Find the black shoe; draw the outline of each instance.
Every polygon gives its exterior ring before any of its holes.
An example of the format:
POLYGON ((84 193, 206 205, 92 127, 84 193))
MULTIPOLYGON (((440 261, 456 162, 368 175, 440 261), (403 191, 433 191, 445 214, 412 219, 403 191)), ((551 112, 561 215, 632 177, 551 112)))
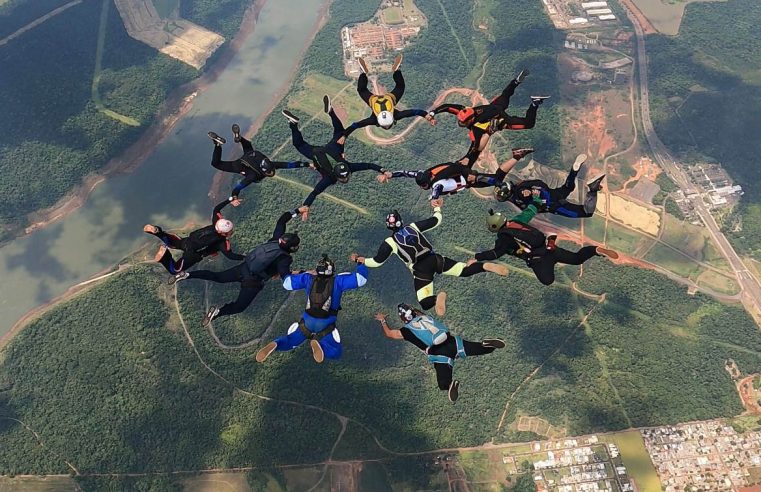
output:
POLYGON ((605 178, 604 174, 593 179, 587 183, 588 188, 590 193, 595 193, 601 190, 602 188, 601 182, 605 178))
POLYGON ((534 152, 534 148, 513 148, 512 151, 512 157, 517 160, 519 160, 524 157, 534 152))
POLYGON ((290 124, 298 124, 300 120, 299 119, 299 118, 289 111, 284 109, 283 111, 282 109, 282 113, 288 120, 290 124))
POLYGON ((220 308, 216 306, 211 306, 207 312, 202 322, 202 324, 204 327, 208 326, 211 321, 218 316, 219 312, 220 312, 220 308))
POLYGON ((448 392, 448 397, 451 402, 455 402, 458 399, 459 395, 459 381, 455 380, 450 385, 448 392))
POLYGON ((232 125, 232 131, 234 138, 234 142, 238 143, 241 141, 240 128, 240 127, 237 123, 232 125))
POLYGON ((219 145, 220 146, 226 143, 225 139, 214 132, 210 131, 208 134, 209 138, 213 140, 215 145, 219 145))
POLYGON ((503 340, 499 339, 497 339, 487 338, 482 341, 482 345, 487 348, 492 348, 499 349, 503 348, 507 345, 506 344, 503 340))
POLYGON ((326 113, 330 113, 332 109, 331 101, 329 96, 328 95, 324 95, 323 99, 324 111, 326 113))
POLYGON ((546 99, 550 98, 550 96, 531 96, 531 98, 532 104, 537 106, 541 105, 544 101, 546 99))
POLYGON ((403 55, 404 54, 400 53, 395 57, 392 67, 392 72, 396 72, 399 68, 402 63, 403 59, 403 55))
POLYGON ((523 69, 518 75, 515 79, 515 80, 518 84, 522 83, 529 74, 530 73, 528 69, 523 69))
POLYGON ((554 250, 556 248, 557 234, 548 234, 547 237, 546 245, 546 249, 550 251, 554 250))

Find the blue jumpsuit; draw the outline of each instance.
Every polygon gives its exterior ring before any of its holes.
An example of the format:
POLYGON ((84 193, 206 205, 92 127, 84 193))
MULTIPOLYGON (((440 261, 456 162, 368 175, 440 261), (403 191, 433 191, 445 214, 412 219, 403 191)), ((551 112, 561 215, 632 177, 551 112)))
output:
MULTIPOLYGON (((343 292, 361 287, 366 284, 368 276, 368 268, 361 263, 352 273, 347 272, 336 275, 333 287, 330 310, 336 313, 340 308, 340 303, 343 292)), ((298 323, 294 323, 289 328, 287 335, 275 339, 277 351, 287 351, 295 348, 308 339, 298 328, 298 323)), ((340 336, 336 328, 330 333, 318 341, 327 359, 336 359, 340 358, 342 351, 340 336)), ((283 283, 284 288, 290 291, 305 290, 308 299, 315 276, 309 273, 302 273, 288 276, 283 283)), ((326 318, 316 318, 304 312, 302 318, 307 329, 313 333, 318 333, 337 321, 337 315, 331 315, 326 318)))

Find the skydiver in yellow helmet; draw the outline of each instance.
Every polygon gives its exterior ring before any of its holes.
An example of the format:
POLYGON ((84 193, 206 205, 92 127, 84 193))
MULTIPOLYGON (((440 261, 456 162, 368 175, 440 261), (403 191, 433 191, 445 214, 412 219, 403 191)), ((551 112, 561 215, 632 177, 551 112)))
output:
POLYGON ((400 67, 403 57, 399 53, 395 58, 392 68, 395 86, 390 93, 379 95, 373 94, 368 88, 368 66, 363 58, 357 58, 362 72, 358 79, 357 90, 361 98, 371 108, 372 113, 369 117, 352 124, 345 130, 344 134, 347 138, 355 130, 372 125, 381 127, 388 130, 400 119, 416 116, 423 117, 435 126, 435 121, 432 114, 422 109, 397 110, 396 106, 402 98, 405 88, 405 84, 400 67))

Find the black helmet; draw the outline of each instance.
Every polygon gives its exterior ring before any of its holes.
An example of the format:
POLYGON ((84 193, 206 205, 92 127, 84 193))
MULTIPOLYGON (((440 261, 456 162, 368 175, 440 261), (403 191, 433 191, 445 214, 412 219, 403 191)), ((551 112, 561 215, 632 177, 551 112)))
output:
POLYGON ((421 313, 409 305, 401 302, 398 306, 398 314, 403 323, 408 323, 413 320, 416 316, 421 313))
POLYGON ((335 265, 334 261, 330 259, 327 255, 323 254, 316 267, 316 272, 318 276, 331 276, 335 275, 335 265))
POLYGON ((348 164, 344 162, 339 162, 334 166, 333 171, 334 176, 336 177, 338 181, 344 183, 348 182, 350 175, 351 175, 351 171, 348 164))
POLYGON ((503 202, 508 201, 512 193, 512 189, 513 187, 512 183, 508 181, 509 182, 504 182, 499 185, 495 186, 494 195, 497 201, 503 202))
POLYGON ((386 227, 389 229, 396 230, 400 228, 404 225, 401 216, 398 211, 399 210, 393 209, 386 217, 386 227))
POLYGON ((298 251, 300 242, 300 239, 297 233, 285 233, 280 237, 279 242, 280 247, 285 250, 292 253, 298 251))
POLYGON ((266 158, 261 160, 259 167, 260 171, 266 176, 270 177, 275 175, 275 167, 269 159, 266 158))
POLYGON ((419 171, 415 178, 415 181, 417 185, 424 189, 429 189, 431 184, 430 179, 431 177, 429 171, 419 171))

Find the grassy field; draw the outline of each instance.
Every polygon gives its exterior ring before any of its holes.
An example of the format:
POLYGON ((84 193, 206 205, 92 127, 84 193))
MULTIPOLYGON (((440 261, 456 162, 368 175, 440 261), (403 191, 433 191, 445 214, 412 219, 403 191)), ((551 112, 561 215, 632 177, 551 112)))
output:
POLYGON ((24 478, 16 478, 0 477, 0 492, 58 492, 78 490, 77 485, 72 478, 64 477, 46 477, 24 478))
MULTIPOLYGON (((252 489, 248 483, 245 473, 216 473, 212 474, 206 474, 181 481, 184 492, 214 492, 218 491, 233 492, 252 492, 252 489)), ((273 490, 279 490, 279 487, 272 489, 273 490)))
POLYGON ((633 430, 607 435, 602 438, 604 441, 616 444, 619 449, 621 456, 629 474, 637 485, 640 492, 661 492, 661 484, 655 469, 650 459, 639 431, 633 430))
POLYGON ((170 16, 173 11, 179 7, 179 0, 152 0, 154 6, 156 10, 161 18, 166 18, 170 16))
POLYGON ((709 270, 705 270, 697 279, 698 284, 720 292, 732 295, 737 294, 740 290, 739 286, 736 281, 725 276, 709 270))
POLYGON ((612 248, 626 254, 631 254, 638 249, 641 241, 645 241, 646 238, 626 228, 614 223, 609 223, 607 230, 607 244, 612 248))
POLYGON ((661 244, 656 244, 648 253, 644 259, 649 262, 657 265, 685 278, 695 279, 701 274, 702 270, 698 264, 690 261, 683 255, 661 244))
POLYGON ((708 2, 723 2, 727 0, 672 0, 668 2, 661 0, 633 0, 637 6, 659 32, 672 36, 677 34, 683 18, 685 7, 691 3, 708 2))
POLYGON ((400 24, 403 22, 403 16, 401 7, 390 7, 380 11, 382 18, 384 23, 389 25, 400 24))

